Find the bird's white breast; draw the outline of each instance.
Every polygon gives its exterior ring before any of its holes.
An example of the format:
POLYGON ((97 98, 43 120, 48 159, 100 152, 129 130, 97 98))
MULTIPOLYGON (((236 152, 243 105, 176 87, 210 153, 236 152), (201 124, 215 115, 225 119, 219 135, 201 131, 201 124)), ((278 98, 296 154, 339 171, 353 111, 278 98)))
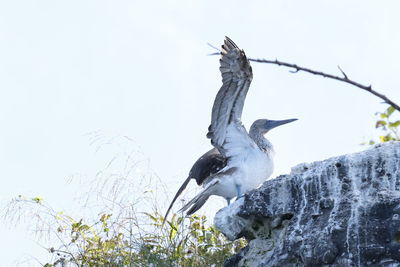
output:
POLYGON ((239 167, 243 170, 241 177, 236 177, 237 179, 236 183, 241 185, 242 193, 245 193, 257 187, 267 179, 272 173, 274 168, 273 163, 272 156, 269 155, 259 150, 252 150, 243 154, 243 157, 239 164, 242 165, 239 167))
POLYGON ((260 149, 248 135, 243 126, 239 125, 229 125, 228 128, 224 148, 229 159, 226 167, 220 171, 222 173, 227 170, 234 168, 235 171, 225 176, 219 177, 219 183, 215 190, 214 194, 222 196, 226 198, 232 198, 237 196, 237 186, 240 186, 240 193, 243 194, 258 187, 262 183, 273 173, 273 166, 272 153, 266 153, 260 149))

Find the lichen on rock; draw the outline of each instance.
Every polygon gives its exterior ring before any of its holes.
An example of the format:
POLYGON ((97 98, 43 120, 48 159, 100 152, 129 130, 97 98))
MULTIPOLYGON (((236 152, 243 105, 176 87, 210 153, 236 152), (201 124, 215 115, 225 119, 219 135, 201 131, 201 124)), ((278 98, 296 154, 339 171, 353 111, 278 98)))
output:
POLYGON ((217 213, 214 220, 215 226, 231 240, 243 237, 247 239, 249 245, 238 254, 226 261, 225 266, 283 266, 287 267, 308 266, 400 266, 400 142, 392 142, 375 146, 363 152, 336 157, 309 164, 301 164, 293 168, 289 175, 282 175, 274 179, 266 181, 261 187, 248 193, 242 198, 217 213))

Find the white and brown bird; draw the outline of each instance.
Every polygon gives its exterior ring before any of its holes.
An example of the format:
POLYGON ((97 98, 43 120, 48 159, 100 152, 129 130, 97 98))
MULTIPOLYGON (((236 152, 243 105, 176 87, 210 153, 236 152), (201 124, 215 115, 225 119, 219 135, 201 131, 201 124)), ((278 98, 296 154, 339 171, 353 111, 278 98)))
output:
POLYGON ((166 219, 175 201, 186 187, 191 179, 195 179, 198 185, 203 185, 203 190, 181 208, 188 216, 200 209, 211 195, 223 196, 229 204, 232 198, 241 196, 252 189, 256 188, 273 173, 273 158, 274 152, 272 144, 263 136, 270 130, 276 127, 296 120, 297 119, 277 120, 258 119, 252 124, 249 133, 242 124, 241 117, 244 103, 252 78, 252 68, 245 54, 230 38, 226 37, 221 50, 220 69, 223 84, 218 92, 213 105, 211 123, 207 136, 211 141, 214 148, 207 152, 196 161, 190 171, 188 177, 180 187, 168 209, 164 219, 166 219))

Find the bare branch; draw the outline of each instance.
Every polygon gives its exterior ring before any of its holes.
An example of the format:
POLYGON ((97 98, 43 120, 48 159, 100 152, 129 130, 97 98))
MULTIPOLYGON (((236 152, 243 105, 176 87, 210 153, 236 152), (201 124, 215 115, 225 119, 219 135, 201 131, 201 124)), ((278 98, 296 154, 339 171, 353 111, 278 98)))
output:
POLYGON ((295 73, 302 71, 310 73, 314 75, 321 76, 325 78, 333 79, 339 81, 355 86, 368 92, 380 98, 387 104, 393 106, 396 110, 400 112, 400 106, 388 98, 384 95, 372 89, 372 85, 364 85, 360 83, 350 79, 348 77, 342 69, 338 66, 339 69, 344 77, 341 77, 334 75, 322 72, 299 66, 295 64, 279 61, 277 59, 273 60, 261 59, 257 59, 249 58, 249 60, 254 62, 272 64, 287 67, 291 69, 290 72, 295 73))
POLYGON ((343 71, 339 65, 337 66, 340 71, 346 80, 347 78, 348 80, 348 77, 344 71, 343 71))

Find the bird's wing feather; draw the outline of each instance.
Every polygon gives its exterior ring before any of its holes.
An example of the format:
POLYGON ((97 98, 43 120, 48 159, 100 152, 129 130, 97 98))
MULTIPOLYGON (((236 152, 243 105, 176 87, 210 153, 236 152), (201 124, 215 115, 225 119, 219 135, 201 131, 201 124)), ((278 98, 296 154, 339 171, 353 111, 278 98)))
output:
POLYGON ((225 141, 221 148, 224 152, 224 156, 228 159, 227 165, 232 166, 231 162, 237 161, 241 161, 245 158, 259 150, 258 146, 252 139, 249 135, 244 126, 240 124, 230 124, 227 128, 225 141))
POLYGON ((191 200, 182 207, 180 211, 180 212, 185 210, 187 215, 191 215, 202 207, 208 199, 213 193, 215 189, 215 187, 220 183, 219 179, 215 179, 206 185, 206 187, 191 200))
POLYGON ((209 177, 216 173, 225 167, 227 161, 225 157, 221 155, 217 149, 213 148, 199 158, 194 164, 191 169, 189 173, 189 177, 195 179, 198 185, 203 184, 204 180, 209 177))
POLYGON ((211 139, 212 144, 223 154, 222 146, 225 140, 227 127, 232 123, 237 123, 241 124, 241 117, 244 103, 252 78, 252 70, 249 62, 243 50, 240 50, 232 40, 226 37, 221 51, 220 68, 223 84, 216 96, 212 111, 211 123, 207 137, 211 139))

